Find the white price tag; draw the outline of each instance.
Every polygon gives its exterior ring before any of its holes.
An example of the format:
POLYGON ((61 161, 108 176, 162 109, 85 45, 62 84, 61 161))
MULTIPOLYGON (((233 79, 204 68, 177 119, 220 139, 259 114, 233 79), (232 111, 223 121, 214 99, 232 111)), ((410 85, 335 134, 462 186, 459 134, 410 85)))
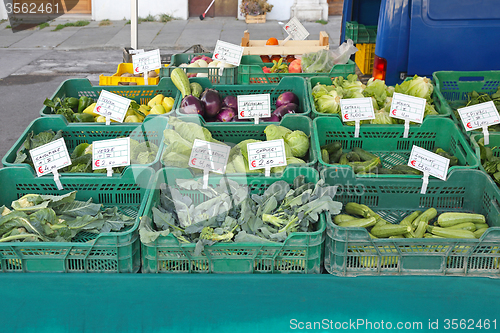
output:
POLYGON ((132 57, 134 72, 135 74, 142 73, 153 70, 161 68, 161 62, 160 53, 159 49, 141 53, 133 55, 132 57))
POLYGON ((259 118, 267 118, 271 116, 270 101, 270 94, 254 94, 252 95, 238 95, 237 98, 238 112, 239 110, 238 117, 240 119, 255 119, 255 123, 257 124, 259 118))
POLYGON ((470 131, 492 125, 499 124, 500 122, 500 116, 497 110, 493 101, 490 101, 478 104, 467 107, 457 109, 461 119, 464 127, 466 131, 470 131))
POLYGON ((372 100, 369 96, 368 98, 363 98, 341 99, 340 101, 342 120, 345 122, 351 121, 355 121, 355 133, 354 137, 359 137, 360 120, 366 120, 375 119, 375 117, 372 100))
POLYGON ((92 168, 93 170, 124 166, 130 165, 130 137, 113 139, 106 140, 94 141, 92 144, 93 153, 92 154, 93 163, 92 168))
POLYGON ((396 118, 418 123, 422 123, 425 111, 426 101, 424 98, 415 97, 399 93, 394 93, 392 99, 390 117, 396 118))
POLYGON ((422 172, 436 177, 443 180, 446 180, 450 160, 444 157, 414 145, 409 158, 408 165, 409 166, 422 172))
POLYGON ((144 49, 139 49, 135 50, 131 49, 130 51, 129 49, 129 54, 132 55, 143 53, 144 53, 144 49))
POLYGON ((309 33, 296 17, 293 17, 288 23, 284 25, 284 29, 290 36, 293 40, 302 40, 306 39, 309 35, 309 33))
POLYGON ((215 47, 213 54, 214 59, 221 61, 224 61, 232 65, 236 66, 240 65, 241 58, 243 54, 243 47, 233 44, 218 40, 215 47))
POLYGON ((271 167, 287 166, 287 164, 284 143, 284 139, 280 139, 276 140, 273 140, 262 142, 251 143, 247 144, 249 167, 250 171, 251 170, 266 168, 266 176, 268 176, 270 172, 271 167))
POLYGON ((221 174, 225 173, 226 166, 229 155, 230 150, 230 146, 205 141, 197 139, 195 139, 191 153, 189 163, 189 167, 194 167, 200 169, 206 169, 213 172, 221 174))
POLYGON ((39 147, 30 150, 30 154, 38 177, 52 173, 58 189, 62 191, 63 187, 59 179, 59 175, 58 170, 72 164, 64 139, 64 137, 39 147))
POLYGON ((127 98, 120 96, 105 90, 102 90, 95 107, 94 112, 102 115, 107 118, 106 124, 109 124, 108 119, 112 119, 122 123, 131 102, 131 100, 127 98))

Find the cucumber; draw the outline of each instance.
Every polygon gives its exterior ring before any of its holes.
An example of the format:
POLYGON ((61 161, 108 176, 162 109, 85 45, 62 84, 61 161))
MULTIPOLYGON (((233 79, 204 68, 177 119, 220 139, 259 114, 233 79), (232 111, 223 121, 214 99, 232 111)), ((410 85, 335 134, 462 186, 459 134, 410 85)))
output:
POLYGON ((479 214, 461 213, 450 212, 446 213, 441 213, 438 218, 438 223, 440 227, 449 227, 458 224, 467 222, 478 223, 486 223, 484 215, 479 214))
POLYGON ((347 165, 349 162, 347 158, 347 153, 343 153, 340 157, 339 161, 338 163, 343 165, 347 165))
POLYGON ((190 82, 191 93, 194 97, 199 98, 200 98, 201 94, 202 94, 203 90, 202 86, 198 83, 196 82, 192 82, 191 84, 190 82))
POLYGON ((376 158, 378 158, 379 157, 359 147, 354 147, 353 150, 353 152, 357 153, 357 154, 360 158, 363 161, 367 161, 372 160, 376 158))
POLYGON ((330 153, 329 158, 330 165, 331 164, 338 163, 340 158, 342 154, 342 148, 341 148, 337 150, 333 153, 334 154, 330 153))
POLYGON ((357 219, 344 222, 340 223, 338 227, 362 227, 367 228, 372 226, 376 224, 377 221, 375 217, 369 217, 367 218, 357 219))
POLYGON ((377 158, 370 160, 362 162, 350 162, 346 165, 348 165, 353 168, 354 173, 362 173, 362 172, 366 173, 376 169, 380 163, 380 160, 377 156, 377 158))
POLYGON ((409 166, 405 165, 397 165, 392 167, 392 170, 402 172, 405 174, 411 174, 420 175, 422 174, 421 171, 415 169, 409 166))
POLYGON ((329 158, 329 154, 327 150, 325 149, 321 149, 321 157, 324 163, 329 164, 330 162, 329 158))
POLYGON ((361 161, 361 159, 359 155, 356 152, 352 151, 348 153, 347 156, 346 156, 350 163, 351 162, 357 162, 361 161))
POLYGON ((188 95, 191 95, 191 89, 190 85, 189 80, 186 73, 180 68, 176 68, 174 69, 173 69, 170 76, 172 81, 177 88, 181 93, 183 98, 184 97, 188 95))
POLYGON ((476 239, 476 238, 473 232, 467 230, 459 229, 454 229, 446 228, 431 226, 427 226, 427 231, 435 235, 440 236, 446 238, 459 238, 476 239))
POLYGON ((390 224, 386 224, 384 225, 376 225, 372 228, 370 232, 375 236, 381 238, 386 238, 392 236, 396 236, 401 235, 407 232, 411 231, 411 227, 409 226, 390 224))
POLYGON ((337 141, 330 143, 325 145, 320 148, 323 149, 327 150, 330 155, 334 154, 336 152, 341 149, 342 149, 342 145, 341 142, 337 141))

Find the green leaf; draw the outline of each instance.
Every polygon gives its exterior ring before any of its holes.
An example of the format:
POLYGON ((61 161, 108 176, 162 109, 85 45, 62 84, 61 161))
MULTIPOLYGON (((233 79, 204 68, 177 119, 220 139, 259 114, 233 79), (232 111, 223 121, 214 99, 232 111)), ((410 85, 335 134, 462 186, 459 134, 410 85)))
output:
POLYGON ((73 202, 75 200, 77 191, 73 191, 63 195, 40 195, 41 199, 45 201, 50 201, 49 206, 50 207, 56 207, 60 205, 73 202))
POLYGON ((66 215, 74 217, 86 215, 90 215, 94 216, 99 212, 102 206, 101 204, 97 204, 92 202, 92 198, 85 202, 83 201, 76 201, 66 203, 58 206, 54 208, 57 214, 66 215))
POLYGON ((170 234, 170 230, 168 229, 160 231, 156 231, 152 229, 151 224, 151 220, 149 217, 145 216, 143 218, 142 216, 139 226, 139 234, 141 242, 142 243, 147 244, 152 243, 160 236, 167 236, 170 234))

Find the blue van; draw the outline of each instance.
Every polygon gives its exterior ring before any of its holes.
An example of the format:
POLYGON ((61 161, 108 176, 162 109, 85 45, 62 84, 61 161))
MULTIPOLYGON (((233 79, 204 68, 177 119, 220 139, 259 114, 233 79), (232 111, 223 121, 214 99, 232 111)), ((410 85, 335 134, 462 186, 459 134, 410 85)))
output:
MULTIPOLYGON (((433 72, 446 70, 463 71, 500 70, 500 0, 344 0, 343 25, 351 19, 358 19, 358 23, 369 25, 377 14, 375 7, 379 4, 377 33, 373 73, 373 77, 385 80, 387 85, 393 85, 402 81, 405 77, 416 75, 431 77, 433 72)), ((345 40, 343 28, 341 39, 345 40)))

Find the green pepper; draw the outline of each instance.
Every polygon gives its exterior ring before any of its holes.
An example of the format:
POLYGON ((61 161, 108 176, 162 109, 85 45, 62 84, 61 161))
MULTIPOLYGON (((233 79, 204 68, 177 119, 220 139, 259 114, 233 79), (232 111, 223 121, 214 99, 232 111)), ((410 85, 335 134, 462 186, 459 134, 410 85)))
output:
POLYGON ((74 114, 74 121, 77 122, 94 122, 94 118, 91 114, 83 113, 78 113, 74 114))
POLYGON ((78 113, 80 113, 84 110, 90 105, 95 102, 94 101, 92 98, 85 96, 81 96, 83 97, 80 97, 78 105, 78 113))
POLYGON ((63 103, 68 107, 74 110, 79 106, 79 99, 74 97, 66 97, 63 103))

